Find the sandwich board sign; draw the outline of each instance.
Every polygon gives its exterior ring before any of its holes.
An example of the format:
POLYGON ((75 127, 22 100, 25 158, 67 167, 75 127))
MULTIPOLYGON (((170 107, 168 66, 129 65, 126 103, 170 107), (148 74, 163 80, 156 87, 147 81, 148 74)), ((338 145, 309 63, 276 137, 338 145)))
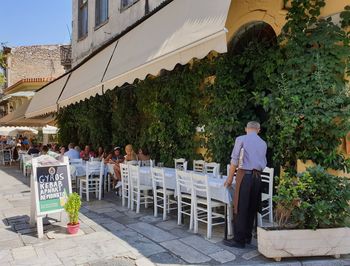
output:
POLYGON ((43 237, 43 217, 49 214, 62 212, 68 196, 71 192, 71 178, 68 157, 64 157, 64 162, 62 163, 47 155, 37 157, 32 159, 31 192, 31 215, 30 223, 33 225, 36 221, 39 238, 43 237))

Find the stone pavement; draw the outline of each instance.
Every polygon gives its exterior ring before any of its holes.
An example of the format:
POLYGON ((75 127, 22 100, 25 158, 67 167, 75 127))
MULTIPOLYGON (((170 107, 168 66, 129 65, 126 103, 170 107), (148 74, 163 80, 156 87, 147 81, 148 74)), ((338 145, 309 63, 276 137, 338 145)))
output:
POLYGON ((211 241, 205 238, 206 232, 205 227, 200 227, 199 234, 194 234, 188 230, 188 225, 177 226, 175 215, 166 221, 153 216, 152 208, 142 209, 140 214, 130 211, 126 208, 121 206, 121 199, 113 193, 108 193, 103 201, 94 200, 88 203, 84 202, 80 213, 81 230, 76 236, 65 235, 65 219, 59 222, 59 215, 51 215, 44 221, 45 237, 41 239, 36 238, 36 228, 30 228, 29 221, 30 190, 28 186, 29 178, 24 178, 17 166, 7 167, 1 166, 0 171, 0 265, 122 265, 177 265, 181 264, 214 265, 296 265, 350 265, 350 256, 345 256, 338 260, 327 257, 322 258, 296 259, 285 259, 279 263, 266 259, 257 252, 256 244, 248 245, 246 249, 236 249, 227 247, 222 244, 223 227, 215 229, 211 241))

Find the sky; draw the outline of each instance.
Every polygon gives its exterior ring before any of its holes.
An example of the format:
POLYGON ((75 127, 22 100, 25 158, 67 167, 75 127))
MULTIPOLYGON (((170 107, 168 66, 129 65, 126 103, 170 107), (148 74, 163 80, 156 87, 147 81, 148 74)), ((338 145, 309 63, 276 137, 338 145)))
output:
POLYGON ((0 30, 0 44, 10 47, 27 45, 44 44, 65 44, 70 43, 72 12, 72 0, 0 0, 1 19, 0 30))

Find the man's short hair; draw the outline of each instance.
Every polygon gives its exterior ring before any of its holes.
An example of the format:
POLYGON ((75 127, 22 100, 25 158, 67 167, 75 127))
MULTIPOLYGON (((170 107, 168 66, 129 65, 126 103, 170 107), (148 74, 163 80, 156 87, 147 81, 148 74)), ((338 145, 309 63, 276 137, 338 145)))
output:
POLYGON ((74 149, 74 143, 69 143, 68 148, 70 149, 74 149))
POLYGON ((246 128, 251 128, 259 130, 260 128, 260 123, 255 121, 250 121, 249 123, 248 121, 246 128))

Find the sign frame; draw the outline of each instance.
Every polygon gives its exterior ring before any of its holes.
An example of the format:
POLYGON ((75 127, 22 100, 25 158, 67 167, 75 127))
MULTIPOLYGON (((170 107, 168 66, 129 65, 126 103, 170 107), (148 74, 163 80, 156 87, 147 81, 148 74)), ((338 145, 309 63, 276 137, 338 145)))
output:
POLYGON ((63 214, 62 213, 63 210, 64 212, 64 208, 47 211, 41 211, 40 208, 39 192, 38 185, 39 185, 37 177, 37 168, 57 167, 57 166, 66 168, 68 187, 68 195, 72 193, 71 175, 70 170, 69 158, 64 155, 64 161, 63 163, 40 166, 38 161, 39 157, 32 158, 32 162, 31 185, 31 207, 30 224, 32 225, 37 224, 38 237, 41 238, 43 237, 43 217, 50 214, 57 213, 63 214))

